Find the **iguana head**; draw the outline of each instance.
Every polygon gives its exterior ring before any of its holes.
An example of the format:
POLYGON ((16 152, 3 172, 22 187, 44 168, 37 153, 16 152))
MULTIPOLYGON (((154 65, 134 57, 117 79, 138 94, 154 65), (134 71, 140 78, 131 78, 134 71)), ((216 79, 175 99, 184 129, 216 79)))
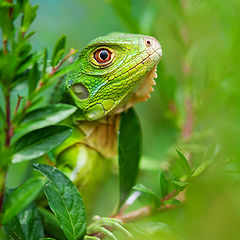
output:
POLYGON ((155 38, 148 36, 133 34, 113 33, 103 37, 99 37, 88 44, 82 51, 77 61, 77 70, 69 75, 65 83, 66 90, 71 96, 77 106, 81 111, 82 118, 89 121, 96 120, 109 114, 123 111, 137 102, 142 101, 149 97, 149 93, 153 91, 152 87, 155 83, 154 79, 156 76, 156 67, 161 58, 162 54, 161 46, 155 38))

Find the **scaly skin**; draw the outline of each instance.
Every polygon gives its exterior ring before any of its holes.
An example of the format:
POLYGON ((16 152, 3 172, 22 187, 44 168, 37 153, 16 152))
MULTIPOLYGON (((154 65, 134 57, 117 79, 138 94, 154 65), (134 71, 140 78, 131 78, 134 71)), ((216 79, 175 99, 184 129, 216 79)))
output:
POLYGON ((78 187, 88 208, 98 185, 106 176, 111 164, 110 158, 116 156, 116 144, 119 115, 128 108, 132 106, 137 102, 143 101, 147 99, 155 83, 153 79, 156 75, 155 71, 157 65, 161 58, 162 54, 161 46, 155 38, 147 36, 133 34, 113 33, 106 36, 98 38, 88 44, 82 51, 77 61, 78 66, 77 71, 71 73, 65 81, 65 91, 69 95, 70 99, 79 109, 68 124, 74 125, 74 132, 55 152, 58 167, 68 174, 78 187))

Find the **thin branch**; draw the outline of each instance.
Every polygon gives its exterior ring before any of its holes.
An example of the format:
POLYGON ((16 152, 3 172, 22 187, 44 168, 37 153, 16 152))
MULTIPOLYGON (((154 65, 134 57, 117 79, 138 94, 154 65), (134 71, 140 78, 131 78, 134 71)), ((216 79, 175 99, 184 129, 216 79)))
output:
POLYGON ((122 214, 116 215, 115 218, 119 219, 126 223, 126 222, 130 222, 141 219, 142 218, 147 217, 155 213, 164 211, 166 210, 175 208, 179 206, 180 205, 175 205, 167 204, 160 207, 155 210, 152 209, 152 207, 148 206, 143 207, 133 211, 122 214))
POLYGON ((7 46, 7 40, 3 40, 3 53, 6 55, 8 53, 7 46))
POLYGON ((21 100, 24 98, 22 97, 19 95, 18 94, 18 99, 14 113, 14 115, 16 115, 20 106, 21 100))
POLYGON ((13 132, 12 134, 11 118, 10 100, 10 90, 8 87, 7 93, 5 97, 6 111, 6 127, 7 125, 5 132, 6 132, 5 145, 7 148, 10 147, 10 143, 11 139, 13 132))
POLYGON ((71 48, 69 52, 59 64, 55 67, 53 67, 51 72, 50 75, 51 76, 58 70, 65 61, 73 55, 76 51, 75 49, 71 48))

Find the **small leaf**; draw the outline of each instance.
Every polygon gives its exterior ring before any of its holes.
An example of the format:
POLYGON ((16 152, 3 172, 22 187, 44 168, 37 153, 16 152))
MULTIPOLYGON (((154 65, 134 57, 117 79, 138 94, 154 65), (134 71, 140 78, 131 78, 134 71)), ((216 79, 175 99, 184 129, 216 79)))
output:
POLYGON ((28 81, 28 95, 31 96, 34 92, 38 82, 40 78, 40 72, 38 68, 38 64, 35 62, 30 72, 30 75, 28 81))
POLYGON ((29 203, 33 201, 43 186, 44 182, 42 178, 32 178, 19 187, 11 193, 5 205, 5 211, 3 214, 2 222, 3 224, 8 222, 11 218, 15 216, 25 208, 29 203))
POLYGON ((17 129, 16 127, 15 133, 12 139, 12 142, 15 142, 20 137, 29 132, 45 127, 56 124, 60 122, 74 113, 77 109, 75 106, 66 104, 59 104, 61 103, 53 105, 48 105, 46 106, 30 112, 26 114, 21 124, 17 129))
POLYGON ((61 59, 64 52, 65 51, 66 37, 65 35, 64 35, 60 37, 57 42, 54 48, 54 50, 52 56, 51 66, 54 67, 58 64, 59 60, 61 59))
POLYGON ((174 181, 170 181, 174 184, 177 185, 180 189, 181 190, 186 189, 184 188, 190 184, 188 182, 184 182, 178 181, 172 180, 174 181))
POLYGON ((32 203, 23 211, 18 215, 18 218, 22 229, 26 239, 29 240, 38 240, 43 237, 44 237, 44 234, 42 222, 40 215, 37 209, 36 204, 32 203))
POLYGON ((42 73, 43 83, 45 81, 45 77, 47 66, 47 62, 48 52, 46 48, 44 49, 43 58, 43 66, 42 73))
POLYGON ((211 162, 209 161, 205 161, 201 163, 197 169, 193 172, 192 177, 193 178, 195 178, 202 174, 209 166, 211 162))
POLYGON ((36 17, 37 13, 38 5, 32 7, 28 1, 26 1, 24 5, 23 19, 22 20, 21 32, 24 33, 27 31, 31 24, 34 20, 36 17))
POLYGON ((15 144, 15 153, 12 158, 12 163, 15 163, 32 159, 39 157, 56 147, 61 144, 64 140, 70 136, 72 132, 72 128, 67 126, 59 125, 55 125, 57 126, 51 126, 36 130, 29 133, 20 138, 15 144))
POLYGON ((166 178, 164 171, 160 171, 159 174, 159 180, 160 186, 161 196, 162 198, 166 196, 168 193, 169 183, 166 178))
POLYGON ((156 193, 154 192, 149 188, 148 188, 142 184, 138 184, 134 186, 133 189, 137 191, 139 191, 143 193, 145 193, 152 196, 157 197, 155 198, 159 199, 156 193))
POLYGON ((58 169, 48 165, 39 164, 35 164, 34 169, 41 172, 43 174, 48 178, 48 181, 44 187, 45 194, 48 200, 49 205, 52 210, 56 216, 59 223, 66 236, 70 240, 74 240, 81 239, 84 235, 86 231, 86 215, 84 205, 81 197, 78 190, 68 177, 67 177, 58 169))
POLYGON ((120 202, 119 207, 122 205, 128 196, 136 180, 138 172, 139 166, 139 161, 141 156, 142 144, 142 137, 140 124, 136 114, 133 109, 129 109, 128 111, 121 114, 120 128, 119 139, 118 151, 119 165, 119 172, 120 194, 120 202))
POLYGON ((182 166, 184 170, 188 180, 189 179, 191 178, 191 168, 187 159, 186 158, 180 151, 176 150, 179 156, 179 159, 182 166))

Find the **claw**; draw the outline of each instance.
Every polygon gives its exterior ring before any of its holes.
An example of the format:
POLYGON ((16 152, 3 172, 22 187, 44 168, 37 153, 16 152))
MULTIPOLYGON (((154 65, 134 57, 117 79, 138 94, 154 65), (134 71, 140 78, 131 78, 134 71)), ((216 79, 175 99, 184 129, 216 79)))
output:
POLYGON ((108 237, 113 240, 118 240, 115 236, 108 228, 114 228, 120 231, 126 235, 130 238, 132 238, 132 237, 131 233, 126 230, 122 225, 123 225, 123 222, 121 220, 113 218, 109 218, 105 217, 95 216, 93 220, 95 221, 89 226, 87 230, 87 234, 84 238, 84 240, 100 240, 99 238, 92 236, 88 236, 98 233, 100 233, 108 237))

